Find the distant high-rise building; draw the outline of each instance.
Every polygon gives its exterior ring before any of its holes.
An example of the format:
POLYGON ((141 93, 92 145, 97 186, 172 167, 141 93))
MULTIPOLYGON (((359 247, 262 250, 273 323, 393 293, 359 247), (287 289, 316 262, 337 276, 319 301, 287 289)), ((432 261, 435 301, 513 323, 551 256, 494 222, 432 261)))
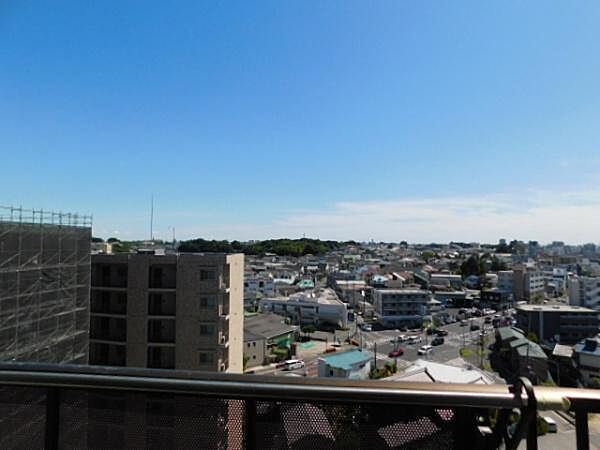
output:
POLYGON ((61 213, 0 207, 0 360, 57 363, 74 363, 87 364, 88 358, 90 274, 91 217, 61 213))
POLYGON ((243 372, 243 290, 244 254, 184 254, 158 255, 153 252, 131 254, 92 255, 91 323, 90 364, 175 369, 195 369, 239 373, 243 372))

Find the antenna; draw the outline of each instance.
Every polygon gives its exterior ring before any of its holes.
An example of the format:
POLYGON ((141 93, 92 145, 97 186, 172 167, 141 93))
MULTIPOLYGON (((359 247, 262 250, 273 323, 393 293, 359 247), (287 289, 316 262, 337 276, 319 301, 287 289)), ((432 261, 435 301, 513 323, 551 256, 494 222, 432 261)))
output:
POLYGON ((154 196, 152 193, 151 200, 151 205, 150 224, 150 240, 153 241, 153 229, 154 209, 154 196))

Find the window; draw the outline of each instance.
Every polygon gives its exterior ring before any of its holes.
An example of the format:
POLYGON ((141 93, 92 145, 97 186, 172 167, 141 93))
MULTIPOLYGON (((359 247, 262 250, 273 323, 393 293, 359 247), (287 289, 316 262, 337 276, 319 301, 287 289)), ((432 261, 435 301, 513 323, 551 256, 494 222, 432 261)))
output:
POLYGON ((209 364, 213 363, 214 357, 213 353, 209 352, 200 352, 199 355, 199 363, 202 364, 209 364))
POLYGON ((216 301, 215 297, 201 297, 200 300, 200 307, 203 308, 211 308, 215 307, 216 303, 216 301))
POLYGON ((210 335, 214 334, 215 328, 213 324, 201 324, 200 327, 200 334, 203 335, 210 335))
POLYGON ((200 270, 200 280, 202 281, 206 281, 215 280, 216 278, 216 274, 215 270, 211 270, 203 269, 204 270, 200 270))

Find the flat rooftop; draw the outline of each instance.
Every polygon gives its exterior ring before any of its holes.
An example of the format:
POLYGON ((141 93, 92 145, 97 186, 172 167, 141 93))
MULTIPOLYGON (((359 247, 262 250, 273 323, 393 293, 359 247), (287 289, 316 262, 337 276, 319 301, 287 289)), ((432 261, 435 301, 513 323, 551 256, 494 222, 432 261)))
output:
POLYGON ((544 305, 526 304, 515 306, 515 308, 518 312, 520 310, 526 312, 569 312, 592 313, 599 313, 593 309, 571 305, 544 305))

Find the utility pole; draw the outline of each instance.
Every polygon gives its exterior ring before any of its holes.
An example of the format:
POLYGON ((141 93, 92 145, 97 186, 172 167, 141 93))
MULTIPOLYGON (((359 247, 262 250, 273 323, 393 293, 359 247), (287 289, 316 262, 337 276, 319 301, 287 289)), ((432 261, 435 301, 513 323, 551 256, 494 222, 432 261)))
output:
POLYGON ((374 344, 374 366, 376 370, 377 368, 377 341, 375 341, 374 344))

